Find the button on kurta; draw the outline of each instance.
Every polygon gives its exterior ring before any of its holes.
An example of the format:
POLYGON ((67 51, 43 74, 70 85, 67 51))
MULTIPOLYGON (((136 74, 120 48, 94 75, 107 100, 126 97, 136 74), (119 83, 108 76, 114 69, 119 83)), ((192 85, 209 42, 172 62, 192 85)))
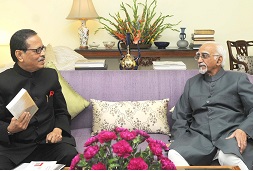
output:
POLYGON ((39 127, 38 126, 34 126, 34 129, 37 130, 38 130, 39 127))

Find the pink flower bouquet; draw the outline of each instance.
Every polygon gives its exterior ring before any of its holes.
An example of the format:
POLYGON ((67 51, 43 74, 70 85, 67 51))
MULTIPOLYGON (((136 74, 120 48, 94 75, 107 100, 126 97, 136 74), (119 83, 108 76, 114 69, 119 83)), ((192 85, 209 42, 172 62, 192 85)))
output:
POLYGON ((174 164, 167 157, 163 156, 163 150, 169 150, 164 142, 152 139, 147 133, 141 130, 137 130, 129 131, 128 129, 116 127, 114 131, 102 131, 98 134, 88 139, 84 145, 85 149, 83 154, 79 154, 74 157, 70 166, 70 170, 83 170, 81 169, 90 170, 162 170, 175 170, 176 168, 174 164), (145 141, 149 144, 144 151, 138 150, 138 145, 145 141))

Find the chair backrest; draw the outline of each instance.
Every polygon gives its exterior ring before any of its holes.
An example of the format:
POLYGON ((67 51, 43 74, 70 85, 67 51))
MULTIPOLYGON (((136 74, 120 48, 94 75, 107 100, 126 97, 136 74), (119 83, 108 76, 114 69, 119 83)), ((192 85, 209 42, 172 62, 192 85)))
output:
POLYGON ((246 73, 249 69, 246 63, 242 61, 239 61, 236 57, 236 55, 248 56, 248 48, 249 46, 253 46, 253 41, 246 41, 244 40, 230 41, 228 39, 227 43, 228 51, 230 66, 230 70, 238 69, 239 67, 238 63, 244 65, 246 73), (236 50, 236 54, 232 53, 234 52, 233 48, 236 50))

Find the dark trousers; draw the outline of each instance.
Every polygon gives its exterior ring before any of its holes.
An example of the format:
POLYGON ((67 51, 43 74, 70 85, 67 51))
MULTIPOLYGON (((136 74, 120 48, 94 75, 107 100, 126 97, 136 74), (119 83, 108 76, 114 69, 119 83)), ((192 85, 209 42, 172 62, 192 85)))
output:
POLYGON ((65 164, 66 166, 70 166, 72 160, 77 153, 77 152, 74 146, 71 145, 66 143, 59 143, 55 144, 47 144, 39 145, 27 158, 17 165, 15 164, 5 156, 0 156, 0 169, 3 170, 10 170, 22 163, 28 163, 32 161, 57 161, 57 163, 61 164, 65 164))

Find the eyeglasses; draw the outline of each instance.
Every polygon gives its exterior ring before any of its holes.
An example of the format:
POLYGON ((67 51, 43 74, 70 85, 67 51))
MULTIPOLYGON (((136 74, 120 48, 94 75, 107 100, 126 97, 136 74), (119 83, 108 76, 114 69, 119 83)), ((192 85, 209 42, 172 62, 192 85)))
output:
POLYGON ((195 60, 199 60, 200 56, 202 59, 206 59, 210 57, 211 56, 221 56, 218 54, 211 55, 208 53, 201 53, 197 52, 195 57, 194 58, 195 60))
POLYGON ((41 52, 46 50, 46 47, 44 45, 36 49, 20 49, 24 51, 31 50, 37 53, 37 54, 41 54, 41 52))

